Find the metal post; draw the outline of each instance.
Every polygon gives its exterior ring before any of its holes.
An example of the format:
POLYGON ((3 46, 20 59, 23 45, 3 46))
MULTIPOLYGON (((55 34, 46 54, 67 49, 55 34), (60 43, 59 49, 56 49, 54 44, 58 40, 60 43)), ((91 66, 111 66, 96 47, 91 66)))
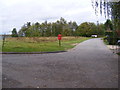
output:
POLYGON ((5 39, 5 33, 2 38, 3 38, 2 49, 4 47, 5 39))
POLYGON ((61 46, 61 40, 59 40, 59 46, 61 46))

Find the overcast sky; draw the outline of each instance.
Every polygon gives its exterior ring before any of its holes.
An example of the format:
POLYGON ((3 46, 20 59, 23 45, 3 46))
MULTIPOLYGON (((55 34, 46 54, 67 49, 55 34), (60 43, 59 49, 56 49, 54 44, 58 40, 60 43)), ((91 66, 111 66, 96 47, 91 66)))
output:
MULTIPOLYGON (((78 25, 85 21, 90 22, 97 22, 97 17, 95 16, 94 9, 93 9, 91 4, 91 0, 0 0, 0 30, 3 32, 0 32, 1 33, 11 33, 11 31, 13 28, 17 28, 18 31, 24 23, 25 24, 27 22, 35 23, 36 22, 42 23, 43 22, 46 20, 49 22, 53 22, 57 20, 61 17, 65 18, 68 21, 76 21, 78 25)), ((105 20, 104 16, 99 16, 98 18, 99 22, 104 23, 105 21, 105 20)))

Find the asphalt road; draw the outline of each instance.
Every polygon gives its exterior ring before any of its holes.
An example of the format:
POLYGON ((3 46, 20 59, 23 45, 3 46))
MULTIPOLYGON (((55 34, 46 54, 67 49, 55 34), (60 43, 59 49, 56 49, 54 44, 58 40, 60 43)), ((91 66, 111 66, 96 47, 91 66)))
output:
POLYGON ((108 49, 104 44, 102 40, 97 38, 98 39, 91 39, 86 41, 79 44, 74 48, 70 50, 67 52, 60 53, 42 54, 3 54, 2 63, 2 68, 3 72, 2 83, 3 88, 117 88, 118 86, 118 56, 108 49))

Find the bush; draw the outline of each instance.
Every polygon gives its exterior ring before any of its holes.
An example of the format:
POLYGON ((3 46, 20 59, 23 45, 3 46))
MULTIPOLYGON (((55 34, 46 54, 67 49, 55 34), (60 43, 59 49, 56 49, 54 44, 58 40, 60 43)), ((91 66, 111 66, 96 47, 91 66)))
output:
POLYGON ((117 38, 113 37, 109 37, 111 38, 107 38, 107 42, 108 41, 110 45, 116 45, 117 43, 117 38))
POLYGON ((104 33, 108 36, 104 39, 106 39, 110 45, 116 45, 118 40, 119 40, 118 36, 117 36, 116 32, 115 32, 111 31, 113 32, 108 32, 104 33))

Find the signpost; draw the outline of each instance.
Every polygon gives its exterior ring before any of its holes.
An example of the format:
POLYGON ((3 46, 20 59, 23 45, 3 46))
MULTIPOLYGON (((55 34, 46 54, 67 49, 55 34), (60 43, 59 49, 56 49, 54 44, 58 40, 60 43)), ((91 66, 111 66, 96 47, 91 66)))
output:
POLYGON ((5 35, 6 34, 2 35, 2 40, 3 38, 2 42, 3 40, 2 47, 3 49, 5 42, 5 35))
POLYGON ((59 46, 61 46, 61 39, 62 35, 60 34, 58 34, 59 46))

